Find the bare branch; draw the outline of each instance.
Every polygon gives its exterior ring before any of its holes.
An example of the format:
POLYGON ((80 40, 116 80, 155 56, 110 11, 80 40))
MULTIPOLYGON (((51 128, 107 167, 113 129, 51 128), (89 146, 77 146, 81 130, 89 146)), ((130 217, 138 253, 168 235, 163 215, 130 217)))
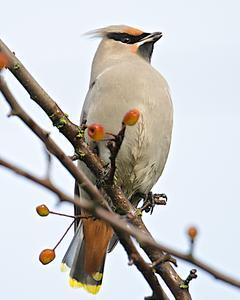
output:
MULTIPOLYGON (((61 191, 54 185, 48 180, 39 178, 11 164, 0 158, 0 165, 6 168, 11 170, 17 174, 22 176, 46 188, 51 191, 57 195, 60 201, 66 201, 77 205, 82 208, 87 210, 97 217, 109 223, 112 227, 128 234, 132 236, 142 243, 144 242, 147 245, 156 249, 172 255, 184 261, 186 261, 196 266, 197 266, 211 275, 215 278, 227 283, 240 289, 240 281, 224 274, 217 270, 211 267, 207 264, 195 258, 188 254, 183 253, 158 243, 151 239, 143 232, 127 223, 117 214, 109 211, 101 207, 94 205, 94 203, 87 203, 87 201, 80 202, 78 198, 74 199, 61 191)), ((157 260, 154 264, 155 269, 159 263, 165 264, 165 262, 157 262, 157 260)), ((134 262, 133 258, 129 257, 131 261, 134 262)), ((184 284, 185 280, 181 283, 184 284)))
POLYGON ((0 89, 3 95, 10 106, 12 110, 11 113, 12 115, 17 116, 40 138, 45 145, 49 152, 53 154, 60 162, 71 174, 86 192, 103 206, 108 207, 106 201, 96 187, 92 183, 84 173, 78 168, 75 165, 72 161, 61 149, 51 138, 48 132, 43 129, 22 109, 9 89, 3 77, 0 74, 0 89))

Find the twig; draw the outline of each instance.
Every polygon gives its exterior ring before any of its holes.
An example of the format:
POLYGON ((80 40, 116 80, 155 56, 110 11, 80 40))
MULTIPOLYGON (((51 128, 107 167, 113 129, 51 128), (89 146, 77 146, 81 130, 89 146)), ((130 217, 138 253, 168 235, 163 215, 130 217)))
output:
POLYGON ((75 221, 76 220, 73 220, 64 233, 60 239, 54 247, 53 250, 55 250, 62 241, 68 232, 71 228, 75 221))
POLYGON ((46 153, 47 163, 46 178, 50 178, 52 163, 52 158, 49 152, 50 151, 47 151, 46 147, 44 147, 45 155, 46 153))
POLYGON ((107 142, 107 146, 110 151, 110 160, 111 164, 109 172, 107 179, 106 179, 109 184, 113 184, 114 182, 114 178, 116 170, 116 159, 122 144, 125 134, 126 129, 126 125, 122 124, 122 128, 121 129, 117 135, 115 135, 113 140, 107 142))
POLYGON ((77 215, 75 215, 75 216, 63 213, 56 212, 52 211, 49 211, 49 214, 58 215, 58 216, 62 216, 75 219, 86 219, 93 218, 93 216, 77 215))
POLYGON ((192 280, 197 278, 197 271, 196 269, 192 269, 189 274, 188 276, 184 281, 184 282, 180 287, 184 289, 189 288, 189 284, 192 280))
POLYGON ((168 261, 175 265, 177 268, 177 263, 176 259, 171 256, 170 254, 165 254, 165 256, 160 259, 157 260, 150 265, 153 269, 157 266, 162 264, 163 263, 168 261))

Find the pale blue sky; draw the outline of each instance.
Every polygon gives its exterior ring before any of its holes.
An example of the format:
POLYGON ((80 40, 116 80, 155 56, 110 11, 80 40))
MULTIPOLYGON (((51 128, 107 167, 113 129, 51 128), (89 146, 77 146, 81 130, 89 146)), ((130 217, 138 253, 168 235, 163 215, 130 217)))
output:
MULTIPOLYGON (((153 216, 144 219, 157 240, 182 250, 187 250, 186 229, 189 224, 196 224, 200 230, 196 252, 197 256, 231 275, 239 275, 240 263, 238 257, 240 251, 239 232, 239 205, 240 131, 239 76, 240 58, 239 17, 240 5, 238 0, 166 1, 122 1, 118 3, 110 1, 34 1, 27 0, 17 1, 9 0, 1 2, 0 36, 23 62, 41 84, 69 115, 73 121, 78 122, 82 104, 87 90, 91 63, 98 41, 81 36, 84 32, 111 24, 124 24, 136 26, 148 31, 162 31, 164 35, 155 48, 152 63, 166 78, 170 86, 175 110, 173 142, 168 162, 162 177, 155 187, 155 191, 167 193, 169 200, 167 207, 156 209, 153 216)), ((127 266, 127 256, 119 245, 107 259, 102 290, 95 298, 81 290, 73 290, 68 286, 67 275, 59 272, 60 262, 71 236, 67 237, 57 251, 56 261, 44 268, 38 261, 38 254, 44 248, 53 246, 70 221, 52 216, 42 219, 35 214, 35 206, 45 202, 53 209, 56 202, 51 194, 0 168, 1 206, 0 234, 1 238, 0 256, 1 260, 0 285, 2 299, 11 300, 16 298, 40 300, 44 297, 61 300, 66 299, 141 299, 150 294, 150 290, 140 274, 135 268, 127 266)), ((16 118, 6 119, 8 107, 0 95, 0 155, 38 174, 44 174, 45 159, 41 142, 16 118)), ((240 291, 215 280, 199 270, 199 277, 191 284, 191 292, 194 300, 211 299, 227 299, 236 300, 240 298, 240 291)), ((50 123, 45 115, 32 101, 12 76, 5 72, 10 85, 20 103, 46 129, 52 132, 54 138, 68 154, 72 154, 72 148, 50 123)), ((65 191, 72 194, 73 180, 58 162, 54 161, 53 180, 65 191)), ((185 278, 192 266, 179 262, 178 272, 185 278)), ((55 209, 72 212, 68 204, 55 209)))

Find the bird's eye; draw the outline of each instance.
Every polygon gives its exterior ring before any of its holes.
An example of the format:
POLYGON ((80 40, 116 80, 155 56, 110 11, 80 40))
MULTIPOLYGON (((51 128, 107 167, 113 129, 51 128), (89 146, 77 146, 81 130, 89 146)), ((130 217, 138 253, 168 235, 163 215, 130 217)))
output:
POLYGON ((127 44, 131 42, 131 39, 128 37, 124 37, 124 39, 123 37, 121 41, 124 43, 128 43, 127 44))

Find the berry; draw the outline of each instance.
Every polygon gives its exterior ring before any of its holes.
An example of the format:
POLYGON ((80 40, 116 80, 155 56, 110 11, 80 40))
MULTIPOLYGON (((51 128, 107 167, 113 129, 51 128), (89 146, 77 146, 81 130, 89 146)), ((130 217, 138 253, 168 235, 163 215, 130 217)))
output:
POLYGON ((122 122, 126 125, 131 126, 135 125, 137 122, 140 116, 140 112, 139 110, 135 108, 136 109, 132 109, 127 112, 124 117, 122 122))
POLYGON ((197 228, 193 226, 192 226, 188 228, 187 233, 189 237, 193 240, 195 239, 198 233, 197 228))
POLYGON ((47 206, 43 204, 38 206, 37 205, 36 210, 39 216, 40 215, 42 217, 48 216, 49 214, 49 210, 47 206))
POLYGON ((52 249, 45 249, 40 253, 39 258, 40 262, 44 265, 48 264, 55 259, 55 251, 52 249))
POLYGON ((103 139, 105 135, 105 131, 104 127, 101 124, 95 123, 93 124, 92 124, 87 127, 88 129, 88 133, 89 137, 95 141, 99 141, 103 139))

